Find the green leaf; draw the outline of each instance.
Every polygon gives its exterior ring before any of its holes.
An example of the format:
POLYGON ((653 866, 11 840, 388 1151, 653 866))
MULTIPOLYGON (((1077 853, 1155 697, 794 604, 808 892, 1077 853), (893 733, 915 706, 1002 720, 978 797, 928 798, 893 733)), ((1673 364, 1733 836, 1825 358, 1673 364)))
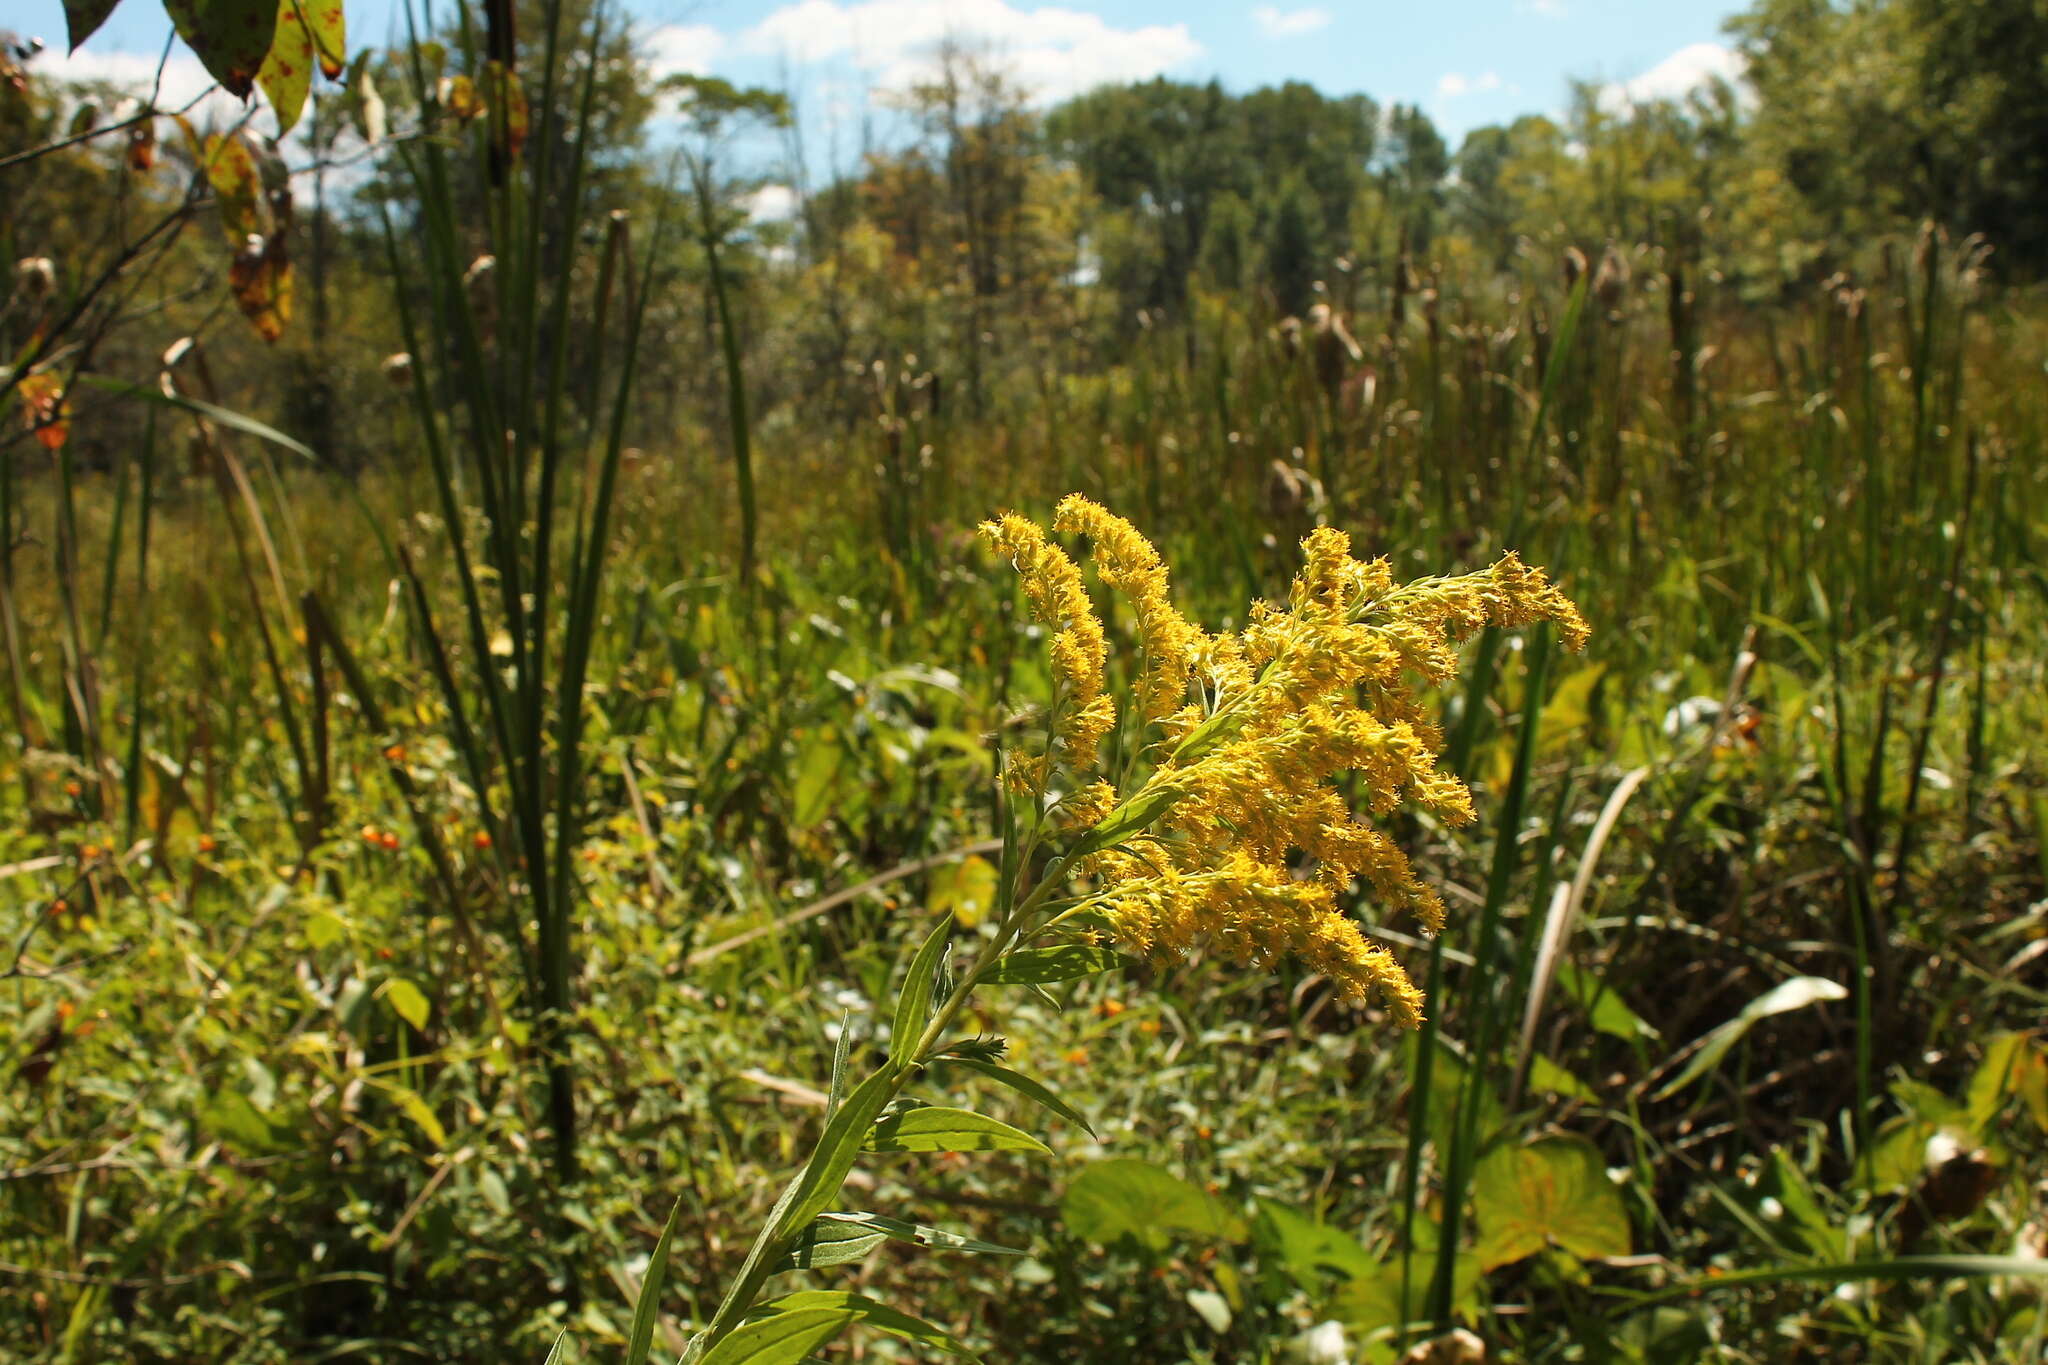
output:
POLYGON ((822 1310, 851 1312, 864 1325, 950 1355, 974 1359, 974 1354, 949 1333, 933 1324, 873 1299, 852 1292, 814 1290, 792 1293, 767 1306, 778 1312, 797 1312, 822 1310))
POLYGON ((275 445, 314 463, 319 463, 319 457, 311 448, 268 425, 228 409, 180 394, 167 394, 157 389, 100 375, 86 374, 78 376, 78 382, 123 396, 130 396, 195 413, 219 424, 275 445))
POLYGON ((1529 1083, 1532 1089, 1573 1099, 1592 1101, 1598 1098, 1587 1085, 1566 1069, 1554 1062, 1544 1054, 1536 1053, 1531 1060, 1529 1083))
POLYGON ((901 989, 892 1027, 890 1057, 895 1062, 908 1062, 932 1017, 934 993, 939 965, 955 925, 950 915, 941 917, 912 959, 901 989))
POLYGON ((661 1290, 669 1262, 671 1244, 682 1212, 683 1202, 680 1196, 673 1206, 650 1258, 636 1303, 624 1365, 642 1365, 650 1350, 658 1313, 661 1290))
POLYGON ((1258 1212, 1252 1234, 1261 1247, 1262 1260, 1277 1262, 1303 1291, 1318 1300, 1331 1275, 1354 1279, 1376 1274, 1379 1264, 1356 1239, 1337 1229, 1270 1199, 1257 1199, 1258 1212))
POLYGON ((1138 793, 1115 808, 1087 833, 1068 855, 1068 862, 1090 853, 1115 846, 1146 829, 1182 798, 1185 793, 1181 788, 1165 783, 1152 783, 1141 789, 1138 793))
POLYGON ((1849 994, 1844 987, 1823 978, 1801 976, 1789 979, 1748 1003, 1736 1018, 1718 1026, 1700 1039, 1693 1057, 1680 1074, 1659 1090, 1653 1098, 1661 1100, 1679 1092, 1716 1067, 1729 1050, 1762 1019, 1817 1003, 1843 999, 1849 994))
POLYGON ((118 4, 120 0, 63 0, 70 48, 73 52, 102 25, 118 4))
POLYGON ((2034 1257, 1981 1255, 1921 1255, 1813 1266, 1778 1266, 1732 1271, 1680 1282, 1646 1296, 1639 1302, 1650 1303, 1759 1284, 1807 1281, 1839 1284, 1867 1281, 1939 1281, 1957 1278, 1990 1277, 2048 1277, 2048 1260, 2034 1257))
POLYGON ((865 1145, 865 1150, 876 1152, 899 1152, 1015 1150, 1050 1154, 1050 1149, 1037 1139, 1000 1121, 965 1110, 934 1106, 921 1106, 896 1113, 876 1124, 865 1145))
POLYGON ((245 99, 251 91, 257 74, 271 48, 275 36, 279 14, 276 0, 164 0, 164 6, 178 33, 206 69, 230 94, 245 99))
POLYGON ((493 1169, 486 1167, 479 1174, 478 1187, 485 1204, 494 1212, 502 1216, 509 1216, 511 1212, 509 1194, 502 1178, 493 1169))
POLYGON ((268 1155, 302 1146, 302 1138, 290 1125, 257 1108, 246 1095, 236 1092, 217 1094, 199 1113, 199 1126, 215 1134, 246 1155, 268 1155))
MULTIPOLYGON (((1326 1312, 1360 1336, 1403 1327, 1427 1320, 1426 1304, 1431 1278, 1426 1261, 1433 1259, 1433 1249, 1425 1256, 1423 1247, 1418 1246, 1403 1295, 1403 1271, 1398 1257, 1340 1285, 1330 1296, 1326 1312)), ((1480 1270, 1475 1256, 1462 1252, 1453 1261, 1451 1306, 1454 1313, 1469 1318, 1476 1312, 1480 1270)))
POLYGON ((1658 1037, 1657 1031, 1630 1008, 1615 989, 1571 962, 1559 962, 1554 981, 1558 989, 1587 1011, 1590 1022, 1597 1031, 1628 1041, 1658 1037))
POLYGON ((777 1215, 783 1228, 802 1228, 835 1200, 875 1121, 903 1081, 904 1067, 892 1061, 865 1079, 831 1115, 810 1160, 789 1193, 789 1201, 777 1215))
POLYGON ((785 1263, 785 1268, 802 1268, 843 1263, 863 1258, 883 1240, 894 1240, 932 1250, 952 1251, 970 1254, 1024 1255, 1020 1250, 968 1238, 933 1227, 864 1212, 821 1214, 800 1236, 785 1263))
POLYGON ((1112 949, 1079 944, 1072 944, 1049 948, 1024 950, 1008 954, 979 979, 985 984, 1040 984, 1071 981, 1098 974, 1120 965, 1122 956, 1112 949))
POLYGON ((831 801, 846 756, 834 730, 826 727, 820 730, 805 747, 798 761, 796 782, 791 796, 790 820, 798 829, 809 829, 820 823, 831 811, 831 801))
POLYGON ((965 1067, 1021 1094, 1043 1107, 1077 1125, 1094 1137, 1094 1131, 1081 1112, 1040 1081, 995 1063, 972 1058, 953 1056, 942 1059, 949 1064, 965 1067))
POLYGON ((445 1129, 432 1109, 418 1093, 410 1088, 387 1080, 377 1080, 376 1084, 388 1093, 398 1106, 429 1140, 435 1148, 445 1150, 447 1143, 445 1129))
POLYGON ((777 1265, 778 1270, 819 1268, 862 1260, 890 1237, 887 1233, 869 1226, 835 1219, 833 1215, 822 1215, 802 1231, 777 1265))
POLYGON ((785 1311, 741 1326, 711 1349, 698 1365, 799 1365, 817 1348, 837 1337, 858 1315, 846 1308, 816 1308, 785 1311))
POLYGON ((963 927, 972 928, 978 925, 995 906, 999 884, 998 870, 983 857, 971 856, 935 870, 931 878, 929 906, 936 913, 950 913, 963 927))
POLYGON ((1966 1090, 1966 1109, 1972 1133, 1983 1134, 2002 1111, 2009 1096, 2018 1096, 2038 1127, 2048 1131, 2048 1058, 2031 1034, 2007 1031, 1994 1037, 1986 1047, 1984 1058, 1973 1074, 1966 1090))
POLYGON ((403 978, 393 978, 386 983, 382 992, 383 998, 403 1020, 416 1030, 424 1030, 430 1011, 429 1001, 416 985, 403 978))
POLYGON ((1585 1259, 1627 1255, 1631 1248, 1631 1230, 1620 1194, 1608 1178, 1600 1153, 1589 1141, 1573 1136, 1557 1136, 1519 1147, 1499 1146, 1482 1158, 1475 1172, 1472 1190, 1479 1235, 1476 1251, 1481 1268, 1488 1270, 1520 1260, 1554 1245, 1585 1259))
POLYGON ((1107 1246, 1127 1240, 1155 1253, 1164 1252, 1177 1237, 1201 1241, 1238 1242, 1246 1236, 1246 1224, 1212 1196, 1156 1165, 1138 1159, 1120 1158, 1093 1163, 1070 1184, 1062 1200, 1062 1219, 1076 1235, 1107 1246))

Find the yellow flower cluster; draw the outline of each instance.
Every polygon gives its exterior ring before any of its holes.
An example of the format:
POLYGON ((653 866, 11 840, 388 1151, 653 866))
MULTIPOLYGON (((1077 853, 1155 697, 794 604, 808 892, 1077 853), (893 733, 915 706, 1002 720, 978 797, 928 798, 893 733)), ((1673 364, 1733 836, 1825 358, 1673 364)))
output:
POLYGON ((1040 527, 1026 518, 1010 514, 979 526, 980 535, 993 549, 1009 558, 1019 575, 1035 617, 1056 629, 1051 651, 1057 693, 1053 708, 1052 746, 1034 765, 1019 765, 1012 774, 1025 774, 1021 784, 1042 791, 1052 763, 1060 760, 1079 772, 1093 765, 1101 740, 1115 724, 1115 702, 1105 691, 1106 644, 1103 627, 1092 606, 1079 570, 1064 550, 1049 541, 1040 527))
POLYGON ((1107 719, 1078 744, 1074 718, 1054 730, 1059 753, 1035 760, 1040 790, 1054 760, 1066 764, 1078 782, 1062 824, 1088 830, 1121 812, 1158 810, 1154 818, 1086 859, 1102 890, 1091 900, 1121 944, 1134 951, 1177 956, 1205 942, 1237 961, 1265 967, 1288 955, 1331 978, 1346 995, 1373 1000, 1405 1027, 1421 1021, 1422 996, 1390 953, 1368 942, 1338 901, 1360 878, 1392 909, 1412 912, 1433 932, 1442 926, 1443 907, 1390 838, 1356 816, 1335 782, 1353 773, 1369 813, 1385 817, 1405 801, 1455 825, 1473 816, 1465 784, 1434 766, 1443 738, 1426 717, 1412 680, 1443 681, 1456 670, 1456 642, 1480 626, 1554 622, 1569 648, 1584 644, 1586 623, 1543 574, 1510 555, 1481 573, 1396 586, 1386 561, 1356 561, 1342 532, 1320 528, 1303 541, 1304 563, 1284 607, 1257 603, 1243 632, 1211 637, 1181 616, 1168 599, 1166 571, 1153 547, 1128 523, 1077 495, 1061 502, 1054 526, 1087 536, 1102 580, 1132 600, 1145 659, 1138 699, 1144 719, 1159 722, 1146 776, 1125 791, 1085 778, 1095 745, 1114 718, 1101 686, 1103 639, 1075 565, 1030 522, 1012 515, 983 527, 983 535, 1016 562, 1039 618, 1062 627, 1053 650, 1060 686, 1086 710, 1102 702, 1107 719), (1089 692, 1070 661, 1083 648, 1060 643, 1075 631, 1093 642, 1089 692))

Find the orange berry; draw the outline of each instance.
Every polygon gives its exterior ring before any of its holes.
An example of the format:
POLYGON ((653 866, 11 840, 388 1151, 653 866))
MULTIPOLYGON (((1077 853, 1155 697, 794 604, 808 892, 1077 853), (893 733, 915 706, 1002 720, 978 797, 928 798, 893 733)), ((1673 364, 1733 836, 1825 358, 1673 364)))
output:
POLYGON ((79 797, 82 793, 82 787, 77 781, 66 781, 64 788, 66 795, 73 798, 79 797))
POLYGON ((360 836, 364 843, 372 847, 377 846, 381 841, 381 834, 374 825, 365 825, 360 832, 360 836))
POLYGON ((388 760, 395 763, 402 763, 406 757, 406 748, 401 744, 395 743, 385 748, 382 755, 388 760))
POLYGON ((216 850, 217 846, 215 839, 209 835, 201 835, 197 843, 198 851, 202 854, 211 854, 216 850))
POLYGON ((1113 998, 1107 998, 1098 1003, 1098 1011, 1107 1018, 1115 1018, 1125 1011, 1127 1007, 1120 1001, 1113 998))
POLYGON ((491 835, 486 831, 479 831, 474 835, 473 842, 475 847, 480 850, 489 849, 492 845, 491 835))
POLYGON ((1064 1058, 1068 1063, 1078 1066, 1086 1066, 1089 1062, 1089 1056, 1085 1048, 1076 1047, 1064 1053, 1064 1058))
POLYGON ((387 851, 394 851, 400 846, 399 838, 393 833, 385 832, 379 840, 381 847, 387 851))

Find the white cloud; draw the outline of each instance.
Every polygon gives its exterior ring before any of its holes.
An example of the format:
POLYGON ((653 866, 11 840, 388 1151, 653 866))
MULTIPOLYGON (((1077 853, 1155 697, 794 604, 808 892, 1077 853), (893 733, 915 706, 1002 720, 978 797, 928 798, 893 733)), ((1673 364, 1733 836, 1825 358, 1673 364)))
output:
POLYGON ((794 216, 797 206, 797 197, 793 188, 787 184, 769 183, 761 186, 741 199, 752 221, 786 221, 794 216))
POLYGON ((707 75, 723 49, 725 40, 718 30, 707 25, 672 24, 658 27, 648 32, 641 41, 651 74, 657 78, 673 75, 707 75))
POLYGON ((1680 99, 1718 79, 1739 83, 1746 66, 1741 54, 1728 46, 1710 42, 1687 45, 1631 80, 1603 85, 1597 101, 1602 109, 1613 114, 1633 106, 1680 99))
POLYGON ((1264 35, 1270 38, 1281 38, 1301 36, 1318 30, 1330 24, 1332 16, 1328 10, 1310 7, 1285 13, 1273 5, 1261 5, 1252 10, 1252 17, 1264 35))
POLYGON ((1436 94, 1443 99, 1457 98, 1469 94, 1493 91, 1502 88, 1502 81, 1497 72, 1490 70, 1476 77, 1469 77, 1457 72, 1447 73, 1438 80, 1436 94))
MULTIPOLYGON (((154 93, 155 108, 166 111, 187 111, 197 127, 210 122, 225 125, 239 120, 247 110, 243 102, 219 89, 196 57, 179 47, 160 62, 158 54, 83 49, 67 54, 53 48, 36 57, 32 70, 36 75, 60 83, 112 87, 123 95, 146 101, 154 93)), ((275 131, 275 125, 265 115, 258 130, 268 133, 275 131)), ((110 110, 103 110, 102 122, 109 121, 110 110)))
POLYGON ((1097 15, 1053 5, 1023 10, 1003 0, 799 0, 783 5, 738 38, 735 49, 749 55, 782 57, 797 63, 849 62, 863 70, 877 89, 900 92, 928 74, 932 53, 948 42, 989 54, 1039 99, 1058 99, 1107 83, 1147 79, 1202 54, 1184 23, 1115 29, 1097 15))
POLYGON ((1520 12, 1534 14, 1540 17, 1550 19, 1563 19, 1568 14, 1563 0, 1516 0, 1516 9, 1520 12))

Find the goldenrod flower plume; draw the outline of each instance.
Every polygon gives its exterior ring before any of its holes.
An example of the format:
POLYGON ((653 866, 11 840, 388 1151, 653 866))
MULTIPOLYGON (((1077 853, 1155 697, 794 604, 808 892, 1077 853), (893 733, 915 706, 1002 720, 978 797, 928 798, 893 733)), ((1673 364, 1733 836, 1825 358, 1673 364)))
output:
POLYGON ((1011 515, 982 527, 983 537, 1015 562, 1036 615, 1061 629, 1052 646, 1058 699, 1050 749, 1031 771, 1041 792, 1055 762, 1066 765, 1075 784, 1057 823, 1071 834, 1097 830, 1083 867, 1100 885, 1087 902, 1125 947, 1140 954, 1181 955, 1204 943, 1239 962, 1266 968, 1287 955, 1328 976, 1347 996, 1375 1001, 1397 1024, 1420 1022, 1423 998, 1391 954, 1369 942, 1338 900, 1361 881, 1390 909, 1413 913, 1432 933, 1443 926, 1442 899, 1419 881, 1400 847, 1352 810, 1335 782, 1346 773, 1360 777, 1366 815, 1385 817, 1406 802, 1454 825, 1473 818, 1465 784, 1435 766, 1442 739, 1415 693, 1415 680, 1438 683, 1456 671, 1456 642, 1483 624, 1513 627, 1548 621, 1575 650, 1588 633, 1576 609, 1542 574, 1510 554, 1480 573, 1397 585, 1385 560, 1358 561, 1343 532, 1319 528, 1303 541, 1304 564, 1283 607, 1258 602, 1242 632, 1211 637, 1185 619, 1169 600, 1167 570, 1153 546, 1127 522, 1077 494, 1061 501, 1053 525, 1064 533, 1085 535, 1103 582, 1132 601, 1143 658, 1137 698, 1146 771, 1129 775, 1121 787, 1088 771, 1115 712, 1102 684, 1106 645, 1075 564, 1030 521, 1011 515))
MULTIPOLYGON (((1053 738, 1061 752, 1056 756, 1079 770, 1093 764, 1101 739, 1115 724, 1114 700, 1104 694, 1105 636, 1076 565, 1060 547, 1048 541, 1040 527, 1023 517, 1008 514, 978 527, 981 538, 1015 565, 1036 619, 1056 630, 1051 650, 1054 676, 1060 692, 1054 707, 1053 738)), ((1044 785, 1041 772, 1033 785, 1044 785)))

